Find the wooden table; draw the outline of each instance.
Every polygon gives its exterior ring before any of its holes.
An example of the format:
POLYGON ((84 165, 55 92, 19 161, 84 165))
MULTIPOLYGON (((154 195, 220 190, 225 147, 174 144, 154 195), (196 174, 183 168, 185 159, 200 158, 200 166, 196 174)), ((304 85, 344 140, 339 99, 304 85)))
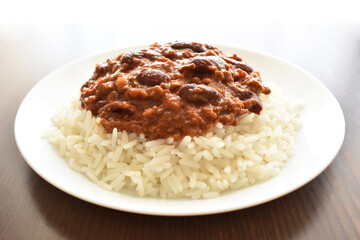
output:
POLYGON ((168 25, 152 29, 142 28, 140 33, 129 26, 94 26, 72 25, 40 26, 0 26, 0 123, 0 239, 360 239, 360 106, 360 25, 353 24, 341 25, 314 25, 256 24, 248 25, 230 24, 206 25, 205 23, 201 26, 181 25, 168 25), (60 66, 74 59, 99 51, 131 45, 165 41, 169 39, 180 39, 226 44, 256 49, 278 56, 296 64, 313 74, 325 84, 336 97, 340 103, 346 119, 346 133, 344 143, 332 164, 318 177, 303 187, 285 196, 267 203, 247 209, 215 215, 187 217, 165 217, 141 215, 112 210, 85 202, 69 195, 52 186, 36 174, 26 163, 19 152, 15 143, 13 129, 16 112, 26 93, 42 78, 60 66))

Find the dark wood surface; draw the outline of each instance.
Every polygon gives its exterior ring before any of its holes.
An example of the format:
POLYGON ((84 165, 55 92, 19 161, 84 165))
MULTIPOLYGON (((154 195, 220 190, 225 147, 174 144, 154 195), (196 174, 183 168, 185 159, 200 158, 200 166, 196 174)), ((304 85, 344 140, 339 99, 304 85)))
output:
POLYGON ((51 26, 0 26, 0 124, 0 239, 360 239, 360 85, 360 24, 316 25, 255 24, 251 25, 227 24, 195 26, 169 24, 161 27, 141 28, 141 34, 130 27, 108 26, 61 25, 51 26), (318 78, 336 96, 343 110, 346 122, 346 134, 342 148, 330 166, 315 179, 301 188, 283 197, 255 207, 222 214, 188 217, 165 217, 141 215, 112 210, 85 202, 69 195, 52 186, 36 174, 26 163, 17 149, 13 133, 14 121, 18 107, 26 94, 38 81, 57 68, 70 61, 95 52, 137 44, 147 44, 157 41, 162 42, 176 39, 194 40, 204 42, 227 44, 250 48, 266 52, 285 59, 303 68, 318 78))

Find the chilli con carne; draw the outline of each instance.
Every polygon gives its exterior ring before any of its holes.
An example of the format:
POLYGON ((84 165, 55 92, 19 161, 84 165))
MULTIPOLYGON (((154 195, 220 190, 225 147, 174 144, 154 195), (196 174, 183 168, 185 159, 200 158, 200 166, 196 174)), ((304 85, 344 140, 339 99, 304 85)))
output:
POLYGON ((271 92, 269 88, 263 85, 259 73, 255 71, 237 55, 226 56, 218 49, 210 45, 191 42, 175 42, 167 44, 160 44, 156 43, 144 49, 121 54, 113 59, 97 65, 93 75, 81 88, 81 99, 82 107, 91 111, 94 116, 100 117, 102 124, 109 133, 115 128, 139 134, 143 133, 147 138, 156 139, 172 137, 177 140, 187 135, 192 136, 197 136, 211 129, 217 122, 227 125, 237 125, 236 118, 245 113, 252 112, 259 114, 263 108, 258 94, 267 94, 271 92))

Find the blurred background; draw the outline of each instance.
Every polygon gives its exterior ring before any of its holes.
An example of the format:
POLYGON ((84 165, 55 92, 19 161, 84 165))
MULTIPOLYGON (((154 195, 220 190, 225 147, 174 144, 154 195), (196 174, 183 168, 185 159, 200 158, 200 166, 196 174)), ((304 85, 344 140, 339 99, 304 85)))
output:
MULTIPOLYGON (((63 65, 79 58, 103 51, 138 45, 147 45, 157 42, 165 42, 177 40, 186 40, 214 44, 230 45, 242 48, 247 48, 271 54, 291 62, 303 68, 313 74, 331 90, 338 88, 339 79, 332 77, 331 72, 340 71, 350 65, 359 64, 353 61, 358 57, 359 52, 353 49, 359 49, 359 42, 354 39, 359 39, 360 33, 360 22, 313 23, 259 22, 250 23, 192 22, 190 20, 183 23, 173 23, 168 20, 162 23, 139 24, 139 19, 134 26, 130 21, 124 24, 116 23, 62 23, 44 24, 34 23, 4 24, 0 25, 0 52, 2 56, 0 60, 0 81, 4 83, 10 81, 15 81, 22 85, 20 89, 17 85, 10 85, 17 89, 0 88, 0 92, 5 92, 19 98, 15 101, 18 105, 27 92, 40 80, 53 71, 63 65)), ((6 104, 6 108, 15 107, 6 104)), ((358 82, 354 81, 355 86, 359 86, 358 82)))
POLYGON ((360 163, 359 159, 360 115, 357 105, 360 100, 360 18, 358 0, 309 0, 297 1, 271 0, 235 1, 231 0, 183 1, 160 0, 146 1, 82 1, 70 0, 56 1, 34 0, 30 1, 18 0, 0 1, 0 124, 0 239, 84 239, 101 238, 148 239, 152 237, 168 239, 237 239, 242 236, 246 239, 360 239, 360 233, 360 163), (259 206, 234 212, 200 217, 174 218, 146 216, 111 210, 81 201, 57 189, 38 176, 26 163, 17 149, 13 133, 14 121, 20 103, 33 86, 48 74, 67 63, 98 52, 136 45, 146 45, 156 42, 165 42, 174 40, 187 40, 213 44, 231 45, 268 53, 294 63, 318 78, 337 98, 344 112, 346 123, 346 134, 343 146, 334 161, 319 177, 300 189, 281 198, 259 206))

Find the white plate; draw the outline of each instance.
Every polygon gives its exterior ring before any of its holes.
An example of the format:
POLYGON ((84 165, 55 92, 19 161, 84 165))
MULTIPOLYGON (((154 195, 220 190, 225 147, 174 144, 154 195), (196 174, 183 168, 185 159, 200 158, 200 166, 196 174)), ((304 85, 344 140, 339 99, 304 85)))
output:
POLYGON ((123 52, 141 48, 141 46, 97 54, 92 56, 80 59, 61 68, 44 78, 27 94, 18 111, 15 122, 15 135, 18 148, 31 168, 47 181, 56 187, 76 197, 95 204, 119 210, 144 214, 177 216, 211 214, 241 209, 260 204, 277 198, 297 189, 310 181, 320 174, 331 162, 339 150, 344 138, 345 124, 342 111, 337 101, 330 91, 315 78, 301 69, 280 59, 261 53, 232 47, 218 46, 226 53, 236 53, 261 73, 263 79, 274 82, 285 91, 290 99, 302 99, 306 102, 300 118, 303 125, 296 138, 295 154, 276 177, 264 182, 240 190, 227 192, 216 198, 196 200, 186 199, 179 199, 141 198, 129 193, 117 193, 103 190, 84 176, 70 169, 65 160, 60 157, 56 149, 40 136, 51 127, 50 119, 58 109, 69 103, 72 97, 76 95, 82 85, 92 74, 96 63, 112 58, 123 52))

